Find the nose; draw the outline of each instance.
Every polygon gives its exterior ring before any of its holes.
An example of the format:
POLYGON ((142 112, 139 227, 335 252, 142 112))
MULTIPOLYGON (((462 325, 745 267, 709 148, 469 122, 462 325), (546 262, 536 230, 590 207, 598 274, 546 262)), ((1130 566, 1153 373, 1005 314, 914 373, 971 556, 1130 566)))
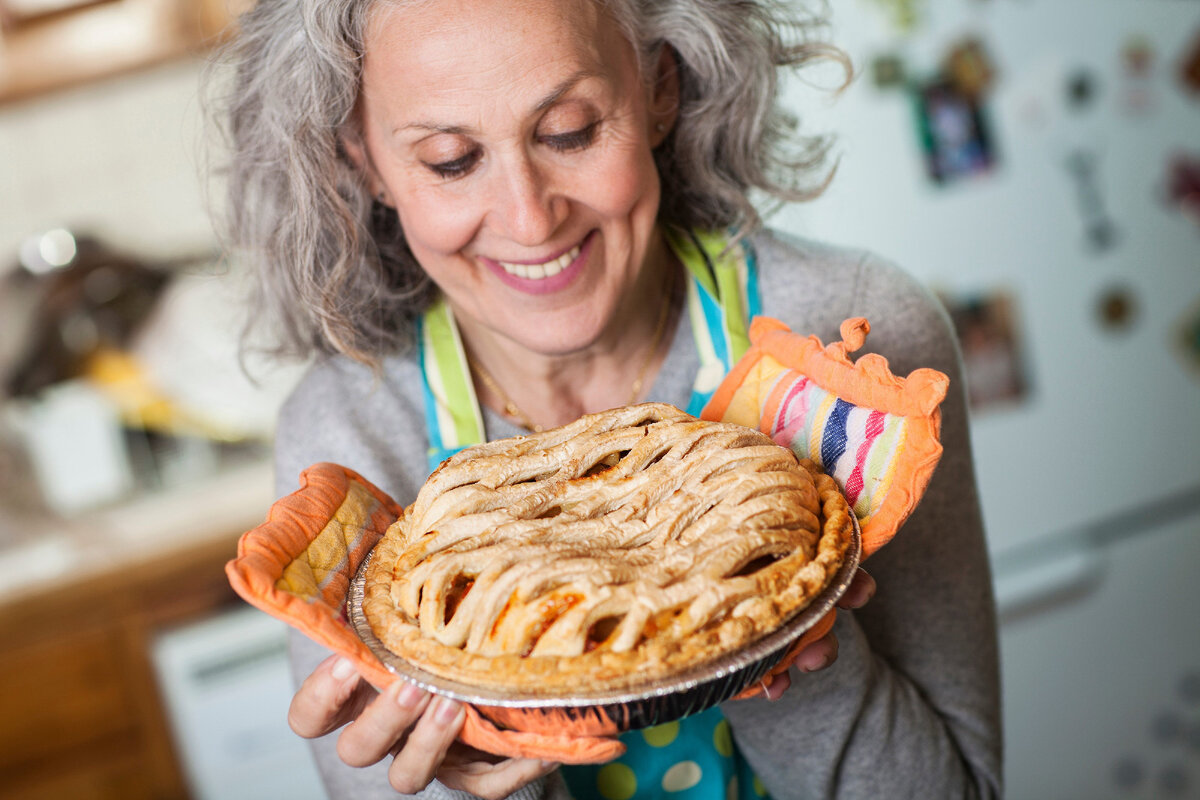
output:
POLYGON ((495 185, 490 216, 497 231, 513 241, 526 246, 533 246, 546 242, 566 218, 568 201, 554 187, 551 175, 526 155, 522 154, 506 160, 506 164, 494 175, 495 185))

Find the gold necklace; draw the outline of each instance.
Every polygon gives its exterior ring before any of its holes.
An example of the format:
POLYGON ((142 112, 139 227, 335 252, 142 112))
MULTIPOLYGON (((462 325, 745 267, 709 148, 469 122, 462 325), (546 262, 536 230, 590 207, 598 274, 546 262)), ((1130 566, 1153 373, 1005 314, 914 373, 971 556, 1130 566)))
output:
MULTIPOLYGON (((673 281, 669 280, 657 321, 652 343, 640 367, 631 389, 629 405, 637 403, 642 392, 645 376, 661 344, 670 310, 673 281)), ((516 421, 518 425, 534 433, 544 432, 544 427, 532 421, 530 417, 521 410, 503 390, 489 373, 468 354, 467 360, 470 367, 493 393, 502 401, 504 414, 516 421)))

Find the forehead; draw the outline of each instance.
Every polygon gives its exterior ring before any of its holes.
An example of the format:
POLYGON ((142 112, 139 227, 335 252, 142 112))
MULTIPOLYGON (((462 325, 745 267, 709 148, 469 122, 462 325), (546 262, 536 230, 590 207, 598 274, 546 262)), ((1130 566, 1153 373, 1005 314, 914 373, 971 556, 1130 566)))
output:
POLYGON ((394 100, 417 104, 433 95, 445 96, 470 92, 509 94, 536 93, 540 85, 553 86, 569 73, 611 78, 636 72, 635 53, 612 18, 593 0, 418 0, 414 2, 381 1, 374 7, 365 33, 363 68, 364 92, 387 91, 394 100))

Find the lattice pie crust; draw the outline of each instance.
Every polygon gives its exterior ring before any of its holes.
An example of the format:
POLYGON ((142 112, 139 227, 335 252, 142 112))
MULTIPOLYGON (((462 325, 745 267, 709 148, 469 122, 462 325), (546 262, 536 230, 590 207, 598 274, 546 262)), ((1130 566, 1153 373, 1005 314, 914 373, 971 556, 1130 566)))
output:
POLYGON ((364 614, 384 646, 411 663, 446 679, 522 694, 570 694, 583 688, 604 690, 668 677, 746 646, 786 622, 819 594, 837 572, 853 535, 848 506, 833 480, 757 431, 737 425, 700 421, 668 405, 642 404, 586 416, 562 428, 472 447, 448 459, 429 479, 413 503, 378 543, 365 578, 364 614))

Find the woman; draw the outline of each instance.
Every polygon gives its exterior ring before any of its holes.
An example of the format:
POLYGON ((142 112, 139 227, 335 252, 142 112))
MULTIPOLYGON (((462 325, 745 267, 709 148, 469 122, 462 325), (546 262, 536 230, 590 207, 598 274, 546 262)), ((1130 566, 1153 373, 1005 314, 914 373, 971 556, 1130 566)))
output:
MULTIPOLYGON (((263 0, 244 18, 232 104, 231 239, 262 271, 261 307, 283 322, 286 344, 319 358, 281 414, 277 442, 278 493, 291 492, 303 467, 328 459, 357 469, 401 501, 409 502, 433 465, 458 446, 569 422, 581 414, 650 398, 697 411, 737 353, 714 358, 703 319, 713 309, 736 328, 760 312, 830 340, 847 316, 867 316, 876 330, 871 341, 901 375, 920 365, 941 369, 959 386, 957 353, 944 317, 925 292, 897 270, 873 258, 763 232, 748 192, 785 202, 816 193, 792 180, 820 163, 820 147, 788 153, 790 126, 775 106, 776 69, 834 54, 821 46, 786 42, 807 28, 770 2, 703 0, 320 0, 263 0), (697 278, 731 243, 745 281, 728 291, 706 294, 697 278)), ((808 648, 764 699, 728 703, 712 713, 732 730, 735 751, 687 795, 780 797, 994 797, 1000 782, 995 621, 961 395, 944 404, 944 458, 922 505, 898 538, 871 561, 881 598, 865 606, 875 583, 861 575, 832 635, 808 648)), ((428 789, 424 796, 562 796, 565 781, 577 797, 661 795, 655 766, 573 770, 529 760, 490 760, 453 743, 464 716, 458 705, 397 684, 378 697, 349 667, 297 636, 292 655, 302 682, 289 713, 293 729, 310 738, 331 797, 386 797, 428 789)))

